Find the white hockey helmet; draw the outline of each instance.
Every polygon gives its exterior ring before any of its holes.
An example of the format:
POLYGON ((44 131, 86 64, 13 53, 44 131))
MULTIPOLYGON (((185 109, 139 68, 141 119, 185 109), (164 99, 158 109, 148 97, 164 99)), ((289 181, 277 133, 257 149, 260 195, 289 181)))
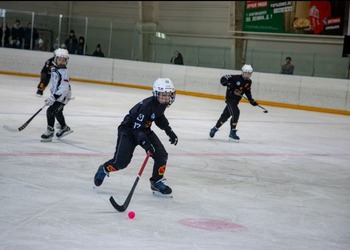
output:
POLYGON ((175 97, 176 93, 175 92, 175 88, 173 82, 168 78, 159 78, 154 82, 153 87, 153 95, 159 102, 160 94, 161 93, 165 93, 169 95, 170 97, 170 99, 167 105, 168 107, 175 101, 175 97))
POLYGON ((68 63, 69 58, 69 54, 67 50, 62 48, 59 48, 54 51, 54 57, 55 55, 54 61, 55 65, 59 67, 64 65, 59 65, 57 63, 57 58, 64 58, 65 60, 65 66, 64 64, 65 67, 68 63))
POLYGON ((252 72, 253 74, 253 69, 251 65, 247 64, 243 65, 243 66, 241 70, 242 70, 242 75, 244 79, 250 79, 252 72))
POLYGON ((253 69, 251 65, 247 64, 245 64, 244 66, 243 64, 242 71, 242 72, 246 72, 251 73, 253 72, 253 69))

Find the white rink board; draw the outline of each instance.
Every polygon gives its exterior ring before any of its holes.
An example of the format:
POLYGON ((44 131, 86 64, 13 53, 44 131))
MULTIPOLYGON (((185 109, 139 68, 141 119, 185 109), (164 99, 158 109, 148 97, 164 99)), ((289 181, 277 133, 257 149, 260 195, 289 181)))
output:
MULTIPOLYGON (((202 94, 209 94, 219 96, 225 96, 225 89, 220 84, 220 77, 226 74, 239 74, 240 71, 176 65, 143 62, 105 58, 100 58, 88 56, 72 55, 70 57, 69 66, 71 70, 71 77, 83 80, 109 82, 151 87, 155 79, 159 77, 168 77, 174 81, 177 90, 187 91, 202 94)), ((252 76, 253 84, 252 89, 253 99, 285 104, 308 106, 319 108, 332 109, 343 111, 350 111, 349 90, 350 92, 350 80, 346 79, 340 79, 309 77, 303 77, 295 75, 285 75, 254 72, 252 76)), ((0 48, 0 71, 18 73, 38 74, 46 59, 53 55, 53 53, 0 48)))

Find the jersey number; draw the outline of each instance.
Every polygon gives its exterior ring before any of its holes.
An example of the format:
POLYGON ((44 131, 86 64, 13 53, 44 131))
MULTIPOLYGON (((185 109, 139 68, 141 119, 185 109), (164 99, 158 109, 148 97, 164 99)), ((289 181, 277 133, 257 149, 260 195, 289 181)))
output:
POLYGON ((141 127, 141 124, 144 118, 144 115, 143 114, 139 114, 139 115, 136 120, 134 124, 134 129, 137 129, 141 127))

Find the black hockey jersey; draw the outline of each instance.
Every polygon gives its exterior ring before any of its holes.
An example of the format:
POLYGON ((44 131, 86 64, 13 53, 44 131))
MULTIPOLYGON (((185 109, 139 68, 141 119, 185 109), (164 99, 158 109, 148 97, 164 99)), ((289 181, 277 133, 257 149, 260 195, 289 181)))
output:
POLYGON ((242 75, 226 75, 222 77, 220 81, 222 85, 227 87, 226 94, 226 99, 227 101, 234 100, 239 101, 242 97, 239 96, 234 94, 235 91, 241 95, 245 94, 248 99, 248 100, 252 100, 251 88, 252 82, 250 79, 244 79, 242 75))
POLYGON ((122 122, 119 127, 128 128, 126 129, 132 130, 136 140, 140 143, 146 139, 146 135, 151 131, 151 127, 153 122, 161 129, 167 131, 171 130, 169 123, 167 119, 164 114, 167 107, 167 105, 161 104, 152 96, 143 100, 130 109, 129 113, 125 116, 122 122))

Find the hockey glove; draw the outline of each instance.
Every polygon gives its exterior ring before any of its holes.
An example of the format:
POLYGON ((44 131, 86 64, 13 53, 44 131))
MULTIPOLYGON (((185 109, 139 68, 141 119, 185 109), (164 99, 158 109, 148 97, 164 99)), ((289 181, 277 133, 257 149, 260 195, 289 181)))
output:
POLYGON ((230 86, 231 84, 228 80, 230 77, 230 75, 226 75, 222 77, 221 76, 220 82, 222 86, 230 86))
POLYGON ((170 130, 166 131, 166 133, 169 137, 169 142, 170 140, 171 144, 177 145, 178 141, 178 137, 176 135, 171 128, 170 130))
POLYGON ((45 104, 48 106, 54 105, 52 104, 56 101, 54 97, 53 96, 49 96, 45 101, 45 104))
POLYGON ((224 86, 226 86, 227 87, 231 85, 231 83, 227 81, 221 81, 221 85, 224 86))
POLYGON ((153 145, 147 140, 145 140, 141 142, 141 146, 145 149, 146 153, 149 152, 150 152, 152 156, 155 152, 155 149, 153 145))
POLYGON ((256 106, 259 104, 253 99, 252 99, 249 101, 252 106, 256 106))

